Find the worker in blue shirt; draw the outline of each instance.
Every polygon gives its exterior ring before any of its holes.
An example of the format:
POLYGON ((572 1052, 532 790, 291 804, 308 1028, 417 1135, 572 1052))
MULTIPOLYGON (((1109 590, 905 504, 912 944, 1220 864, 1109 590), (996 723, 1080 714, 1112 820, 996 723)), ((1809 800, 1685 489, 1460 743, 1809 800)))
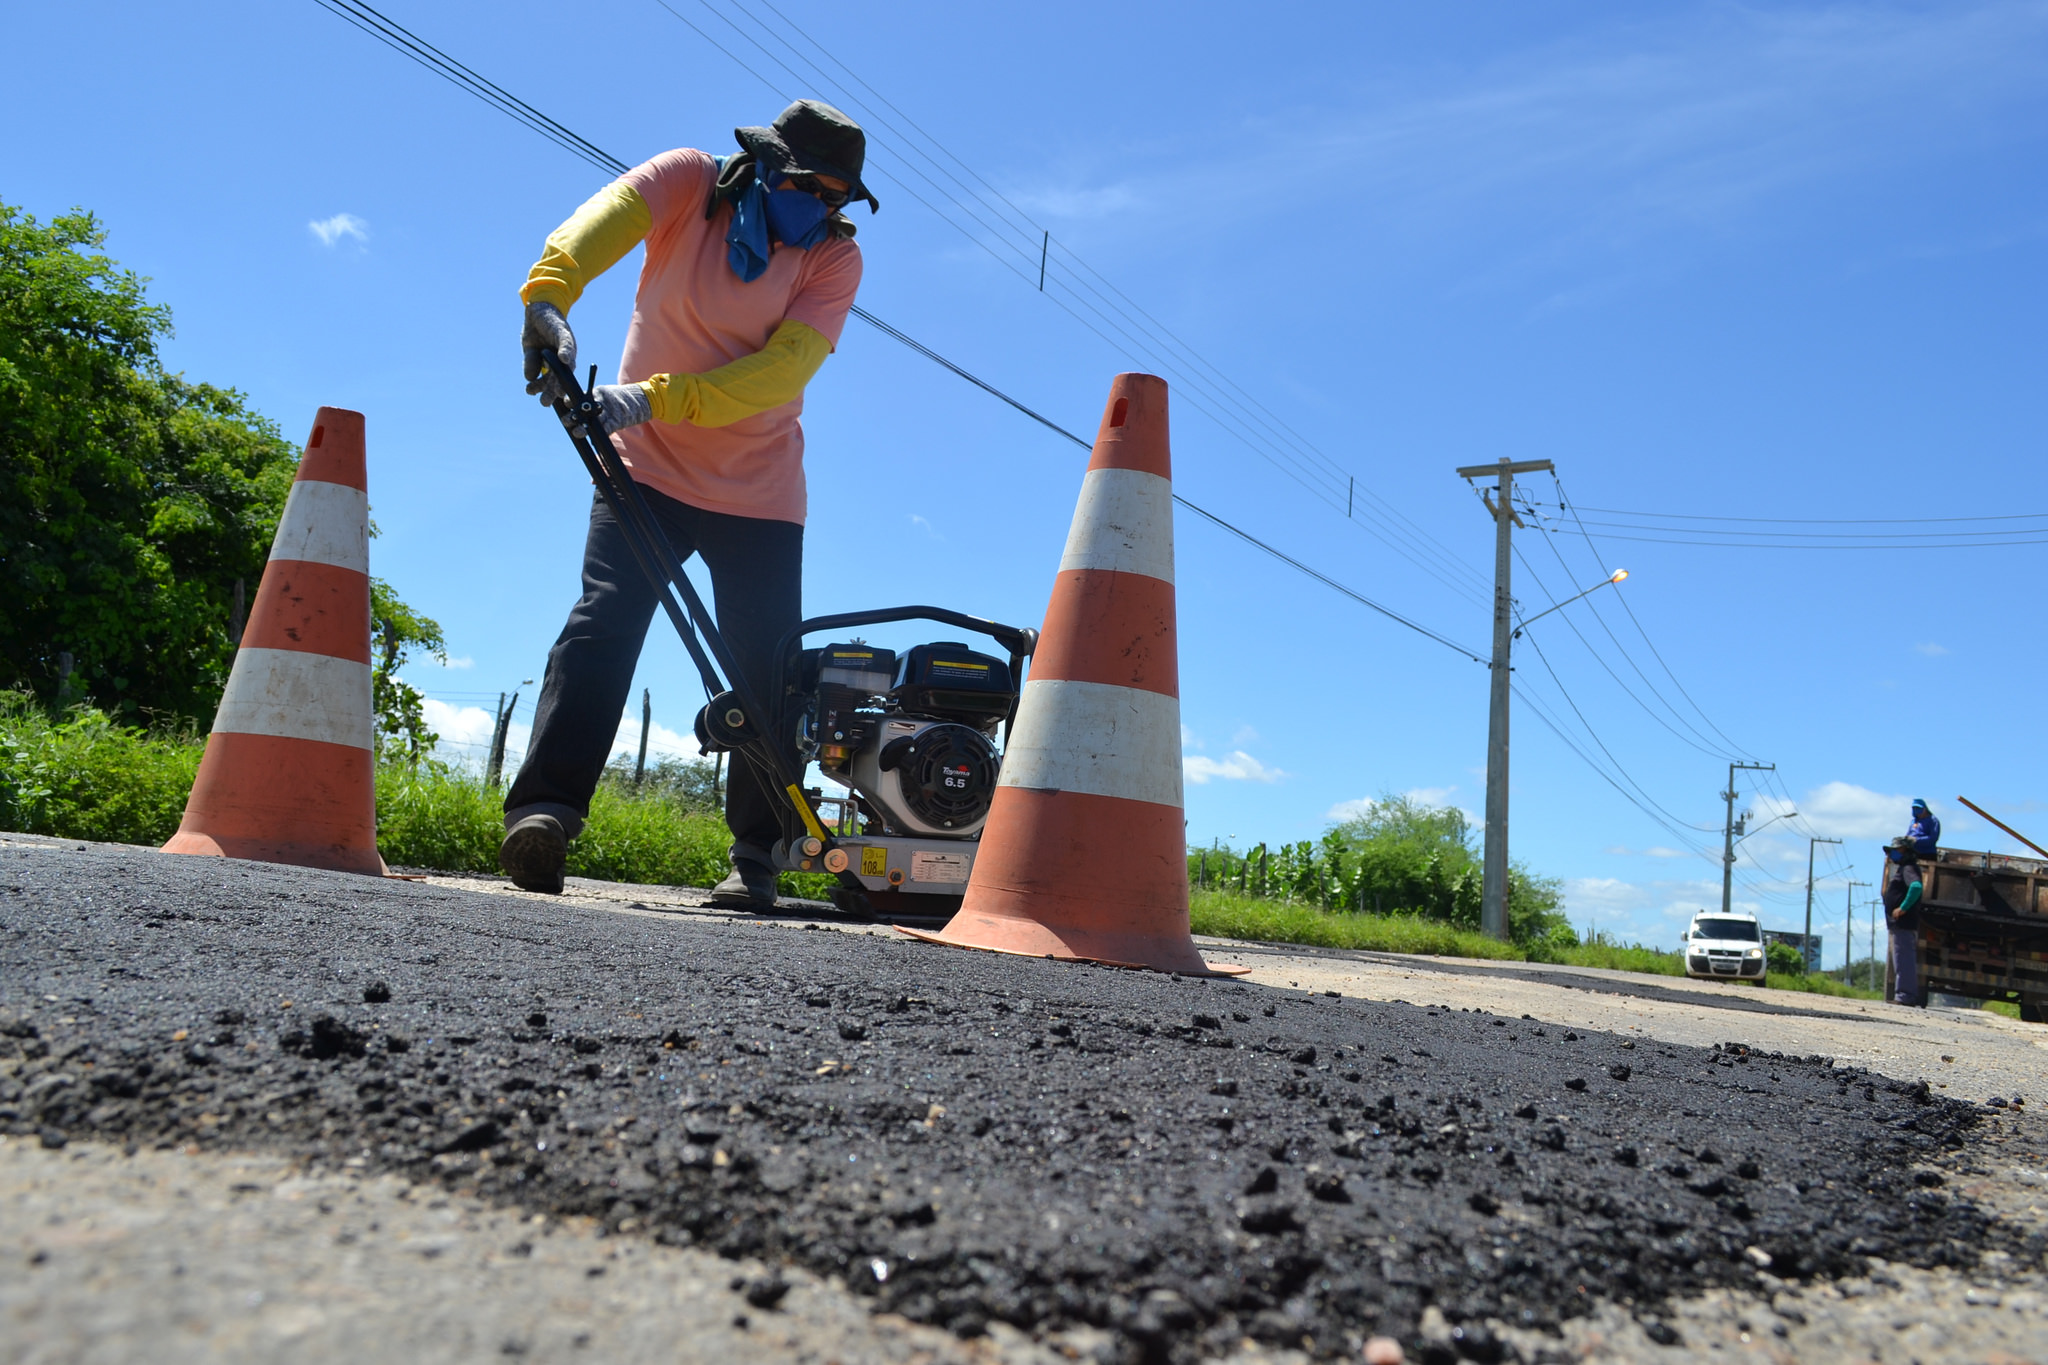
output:
POLYGON ((1920 1005, 1917 955, 1918 907, 1925 889, 1919 860, 1936 854, 1941 825, 1922 799, 1912 801, 1910 830, 1887 846, 1885 882, 1882 893, 1886 909, 1894 972, 1894 1002, 1903 1004, 1920 1005))

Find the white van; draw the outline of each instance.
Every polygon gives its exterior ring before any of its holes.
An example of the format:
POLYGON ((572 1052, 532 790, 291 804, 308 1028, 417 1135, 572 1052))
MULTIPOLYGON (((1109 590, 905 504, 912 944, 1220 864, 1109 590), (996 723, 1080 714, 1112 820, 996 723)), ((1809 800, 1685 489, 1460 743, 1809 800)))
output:
POLYGON ((1684 949, 1687 976, 1699 978, 1730 978, 1763 982, 1766 970, 1766 959, 1759 921, 1754 915, 1737 912, 1723 913, 1702 911, 1693 918, 1687 931, 1684 949))

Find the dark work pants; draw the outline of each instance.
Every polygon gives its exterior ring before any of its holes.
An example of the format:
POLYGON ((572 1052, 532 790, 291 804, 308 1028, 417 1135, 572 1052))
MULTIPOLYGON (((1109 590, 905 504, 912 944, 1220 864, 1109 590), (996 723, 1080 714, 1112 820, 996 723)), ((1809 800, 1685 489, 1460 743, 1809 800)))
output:
MULTIPOLYGON (((509 821, 535 812, 556 815, 572 836, 581 830, 591 798, 615 741, 647 630, 659 605, 603 497, 594 495, 582 572, 583 590, 549 655, 529 749, 504 803, 509 821)), ((802 525, 712 512, 677 501, 643 486, 642 494, 680 559, 700 554, 712 577, 715 622, 750 688, 766 707, 778 704, 766 695, 776 645, 801 619, 802 525)), ((777 798, 743 758, 727 765, 726 819, 735 839, 734 853, 766 864, 781 830, 777 798)), ((694 718, 698 684, 692 679, 683 695, 691 697, 694 718)))

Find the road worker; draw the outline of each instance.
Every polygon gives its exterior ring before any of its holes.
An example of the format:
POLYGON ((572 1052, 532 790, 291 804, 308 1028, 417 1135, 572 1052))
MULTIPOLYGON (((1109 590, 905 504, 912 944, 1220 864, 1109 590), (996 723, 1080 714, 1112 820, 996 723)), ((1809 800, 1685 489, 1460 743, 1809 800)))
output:
POLYGON ((1893 998, 1896 1003, 1920 1005, 1917 954, 1918 908, 1925 889, 1919 860, 1935 855, 1941 827, 1923 800, 1917 798, 1912 802, 1910 830, 1887 845, 1883 903, 1886 909, 1893 967, 1893 998))
MULTIPOLYGON (((550 403, 555 387, 539 356, 550 348, 573 370, 577 346, 566 316, 589 282, 644 241, 647 247, 616 383, 595 389, 616 446, 678 556, 701 555, 712 580, 716 622, 750 688, 766 686, 776 643, 799 622, 805 489, 801 415, 804 388, 836 345, 861 280, 854 224, 840 211, 856 199, 879 208, 863 181, 864 133, 832 106, 804 99, 788 107, 770 126, 735 129, 740 152, 723 157, 688 148, 661 153, 603 188, 552 234, 522 288, 526 391, 550 403)), ((578 835, 615 740, 656 598, 602 497, 592 498, 580 596, 551 650, 527 755, 506 797, 501 865, 523 889, 560 893, 568 841, 578 835)), ((772 906, 777 895, 771 848, 782 832, 777 799, 748 764, 735 764, 726 796, 731 872, 713 891, 722 905, 772 906)))

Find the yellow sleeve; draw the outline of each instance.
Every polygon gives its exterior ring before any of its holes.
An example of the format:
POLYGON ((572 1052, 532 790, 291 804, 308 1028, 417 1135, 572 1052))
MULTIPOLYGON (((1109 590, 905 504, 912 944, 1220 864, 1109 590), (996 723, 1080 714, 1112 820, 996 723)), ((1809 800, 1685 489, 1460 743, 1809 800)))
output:
POLYGON ((617 180, 588 199, 571 218, 548 236, 542 257, 532 268, 520 295, 524 303, 549 302, 566 314, 590 281, 617 262, 648 235, 652 224, 651 210, 637 190, 617 180))
POLYGON ((668 423, 686 422, 702 427, 722 427, 795 400, 832 351, 830 339, 803 322, 784 320, 763 349, 701 374, 656 375, 642 382, 656 419, 668 423))

